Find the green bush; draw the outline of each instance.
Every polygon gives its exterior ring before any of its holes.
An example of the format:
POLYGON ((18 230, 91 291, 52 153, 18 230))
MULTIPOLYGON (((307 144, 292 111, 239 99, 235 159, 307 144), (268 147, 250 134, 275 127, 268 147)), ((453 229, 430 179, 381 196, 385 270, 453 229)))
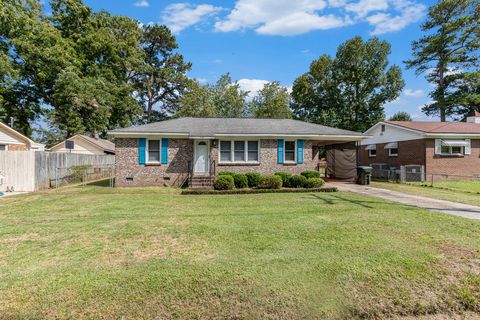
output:
POLYGON ((248 173, 246 174, 248 181, 248 186, 251 188, 255 188, 258 186, 261 176, 259 173, 254 172, 252 173, 248 173))
POLYGON ((208 195, 231 194, 252 194, 275 193, 298 193, 309 192, 307 193, 316 192, 336 192, 338 191, 334 186, 329 188, 320 188, 306 189, 302 188, 294 189, 283 189, 285 188, 277 189, 244 189, 222 190, 190 189, 186 189, 181 192, 182 195, 208 195))
POLYGON ((290 177, 289 178, 287 182, 287 186, 291 188, 302 188, 305 186, 307 179, 307 178, 301 175, 294 175, 290 177))
POLYGON ((230 175, 219 175, 216 180, 214 186, 215 189, 218 190, 229 190, 233 189, 235 185, 234 182, 234 178, 230 175))
POLYGON ((323 179, 319 178, 308 178, 304 186, 306 188, 318 188, 322 187, 325 183, 325 182, 323 179))
POLYGON ((258 186, 258 188, 265 189, 280 189, 282 186, 282 178, 278 175, 267 175, 261 177, 258 186))
POLYGON ((217 174, 218 176, 227 175, 234 177, 236 174, 237 173, 226 171, 222 172, 220 172, 217 174))
POLYGON ((280 176, 282 180, 282 184, 285 188, 286 187, 288 183, 288 179, 292 176, 291 174, 287 172, 280 171, 275 173, 276 176, 280 176))
POLYGON ((248 179, 246 175, 244 174, 236 174, 233 176, 235 187, 240 189, 248 187, 248 179))
POLYGON ((312 178, 320 178, 320 173, 319 171, 311 170, 308 170, 301 172, 301 175, 307 178, 307 179, 312 178))

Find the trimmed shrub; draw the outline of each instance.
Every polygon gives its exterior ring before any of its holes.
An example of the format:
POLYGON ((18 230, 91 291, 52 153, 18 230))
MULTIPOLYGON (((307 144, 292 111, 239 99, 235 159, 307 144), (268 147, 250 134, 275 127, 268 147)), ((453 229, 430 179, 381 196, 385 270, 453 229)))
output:
POLYGON ((302 188, 305 186, 307 179, 307 178, 301 175, 294 175, 290 177, 289 178, 287 182, 288 187, 293 188, 302 188))
POLYGON ((306 188, 318 188, 322 187, 325 183, 325 182, 323 179, 319 178, 308 178, 304 186, 306 188))
POLYGON ((222 172, 220 172, 217 174, 218 176, 227 175, 234 177, 236 174, 237 173, 226 171, 222 172))
POLYGON ((230 175, 219 175, 216 180, 214 186, 215 189, 218 190, 229 190, 233 189, 235 185, 234 182, 234 178, 230 175))
POLYGON ((258 186, 258 188, 265 189, 280 189, 282 186, 282 178, 278 175, 267 175, 261 177, 258 186))
POLYGON ((312 178, 320 178, 320 173, 319 171, 311 170, 306 170, 302 172, 301 171, 301 175, 307 178, 307 179, 312 178))
POLYGON ((244 174, 236 174, 233 176, 235 187, 240 189, 248 187, 248 179, 246 175, 244 174))
POLYGON ((291 174, 287 172, 279 171, 280 172, 275 172, 275 175, 280 176, 282 180, 282 184, 285 188, 286 187, 288 183, 288 179, 292 176, 291 174))
POLYGON ((248 180, 248 186, 251 188, 256 188, 258 185, 260 181, 261 175, 258 173, 254 172, 252 173, 247 173, 246 176, 248 180))
POLYGON ((308 192, 308 193, 315 192, 336 192, 338 191, 334 186, 329 188, 321 188, 305 189, 301 188, 295 189, 245 189, 221 190, 216 190, 194 189, 186 189, 181 192, 182 195, 207 195, 230 194, 252 194, 275 193, 299 193, 308 192))

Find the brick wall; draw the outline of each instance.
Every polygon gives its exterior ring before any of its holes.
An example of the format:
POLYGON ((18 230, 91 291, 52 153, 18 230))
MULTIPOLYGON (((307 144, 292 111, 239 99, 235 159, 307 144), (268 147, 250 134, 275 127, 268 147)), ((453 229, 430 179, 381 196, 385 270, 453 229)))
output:
POLYGON ((28 149, 26 145, 10 144, 8 144, 7 147, 8 150, 11 151, 28 151, 28 149))
MULTIPOLYGON (((188 171, 188 162, 193 160, 193 140, 183 139, 169 139, 169 160, 167 165, 142 165, 138 164, 138 139, 128 138, 115 138, 116 150, 116 185, 121 187, 132 186, 163 186, 165 185, 176 186, 185 178, 188 171)), ((316 170, 318 162, 318 147, 313 153, 313 141, 304 141, 304 164, 287 164, 283 165, 277 163, 277 140, 260 140, 260 163, 244 165, 240 164, 230 165, 218 164, 218 140, 211 141, 211 150, 210 154, 211 158, 216 160, 216 171, 230 171, 242 173, 251 172, 258 172, 264 174, 272 174, 277 171, 286 171, 297 174, 305 170, 316 170)))
POLYGON ((305 140, 304 143, 304 164, 278 164, 277 153, 277 140, 272 139, 270 140, 260 140, 260 151, 259 164, 218 164, 218 140, 211 144, 211 159, 215 159, 217 164, 216 171, 218 172, 225 171, 229 171, 241 173, 256 172, 263 174, 272 174, 278 171, 285 171, 297 174, 305 170, 313 170, 317 169, 318 161, 318 148, 315 148, 315 152, 313 152, 313 141, 305 140))
POLYGON ((480 174, 480 139, 471 139, 471 154, 462 156, 449 156, 435 155, 435 139, 426 139, 426 169, 427 179, 431 178, 427 175, 434 174, 445 174, 467 176, 471 176, 476 174, 480 174))
POLYGON ((376 163, 386 163, 393 166, 410 165, 414 164, 425 165, 425 153, 426 139, 417 139, 419 140, 398 141, 398 156, 389 157, 389 150, 385 148, 386 143, 376 145, 377 151, 376 157, 368 157, 368 151, 364 149, 368 146, 365 145, 361 145, 360 156, 360 161, 361 165, 370 165, 376 163))
POLYGON ((116 150, 116 186, 124 187, 127 186, 162 186, 166 185, 177 186, 186 175, 188 171, 188 162, 193 160, 193 140, 183 139, 169 139, 168 158, 168 164, 164 165, 142 165, 138 164, 138 139, 126 138, 115 138, 116 150))

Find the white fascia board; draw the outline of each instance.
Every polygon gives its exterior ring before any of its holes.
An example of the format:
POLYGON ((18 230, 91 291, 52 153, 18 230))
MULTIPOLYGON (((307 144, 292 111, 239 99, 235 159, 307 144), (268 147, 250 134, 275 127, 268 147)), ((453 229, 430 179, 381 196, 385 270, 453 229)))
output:
POLYGON ((315 140, 338 141, 359 141, 370 137, 368 136, 332 135, 309 135, 301 134, 297 135, 287 134, 218 134, 213 137, 218 139, 227 138, 255 138, 262 139, 268 138, 272 139, 293 138, 309 140, 315 140))
POLYGON ((480 133, 426 133, 425 135, 424 133, 424 138, 461 138, 465 139, 472 138, 480 138, 480 133))

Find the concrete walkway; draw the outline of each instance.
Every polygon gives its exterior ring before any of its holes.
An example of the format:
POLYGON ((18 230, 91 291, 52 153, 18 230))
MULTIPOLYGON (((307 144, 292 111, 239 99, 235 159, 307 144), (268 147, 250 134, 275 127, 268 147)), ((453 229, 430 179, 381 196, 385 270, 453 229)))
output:
POLYGON ((365 195, 379 197, 388 200, 422 208, 434 211, 463 217, 473 219, 480 219, 480 206, 475 206, 448 201, 435 199, 426 197, 408 194, 396 191, 359 185, 351 183, 331 182, 328 185, 337 187, 339 191, 353 192, 365 195))

